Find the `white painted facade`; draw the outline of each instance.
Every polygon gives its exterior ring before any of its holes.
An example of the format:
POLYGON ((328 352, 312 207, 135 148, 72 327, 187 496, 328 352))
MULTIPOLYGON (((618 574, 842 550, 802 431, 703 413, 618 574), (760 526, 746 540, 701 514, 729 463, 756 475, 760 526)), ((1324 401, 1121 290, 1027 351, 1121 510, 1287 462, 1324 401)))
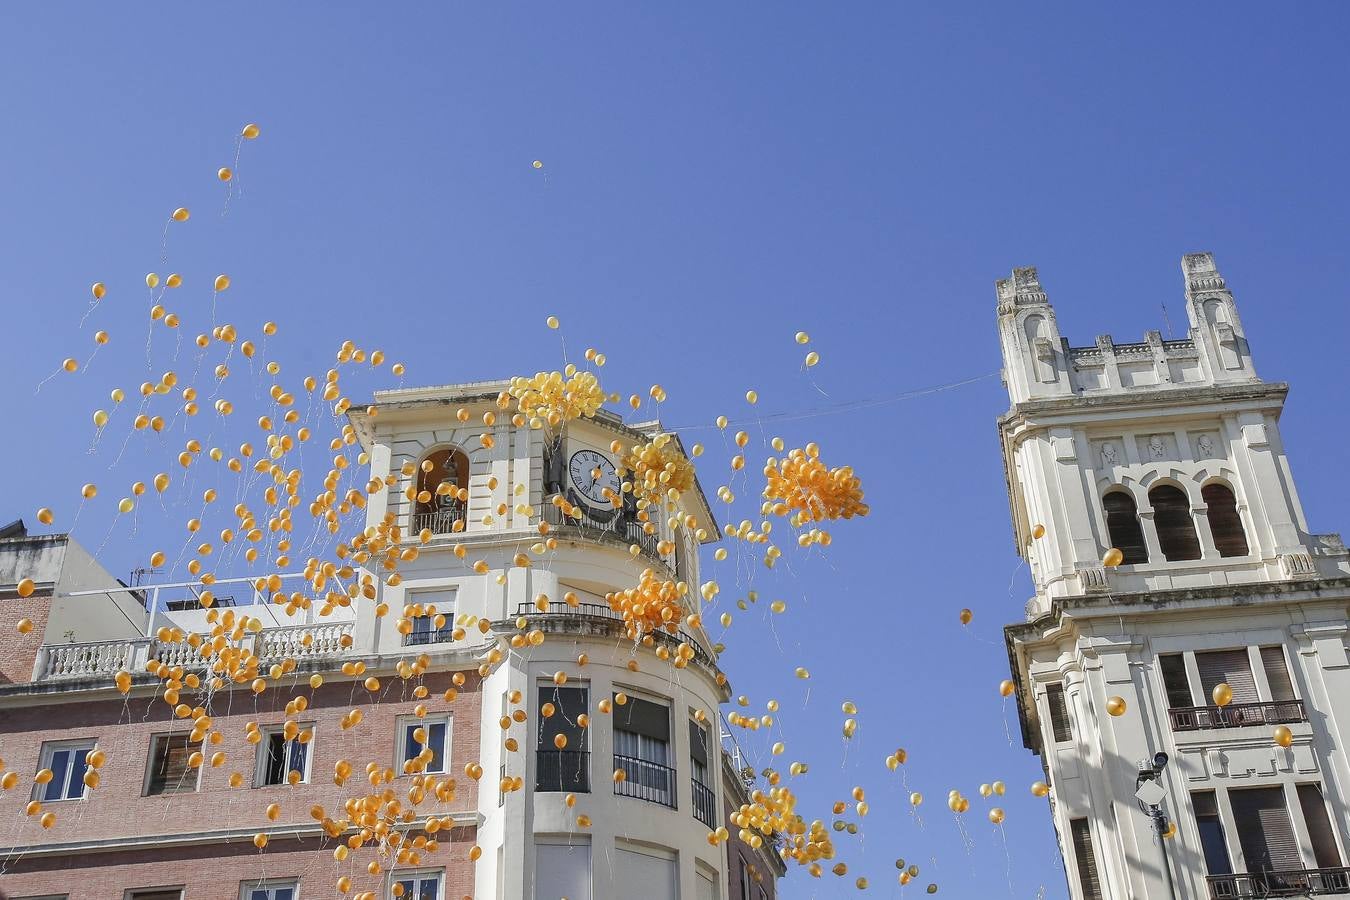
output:
MULTIPOLYGON (((634 587, 645 567, 690 584, 690 604, 699 605, 698 548, 685 529, 672 536, 666 511, 652 516, 658 539, 673 539, 679 546, 667 555, 648 547, 635 554, 629 539, 557 523, 547 532, 559 545, 524 568, 513 559, 544 539, 539 531, 557 484, 546 470, 550 451, 543 430, 515 426, 495 402, 504 382, 378 393, 376 416, 353 414, 374 478, 420 462, 438 448, 453 447, 469 456, 468 515, 462 532, 435 535, 415 562, 401 564, 402 584, 382 587, 381 599, 394 611, 430 591, 440 610, 490 621, 499 648, 518 630, 518 616, 548 633, 543 645, 515 650, 483 681, 479 759, 485 773, 480 784, 475 897, 541 900, 566 895, 572 900, 596 900, 634 895, 635 885, 623 881, 637 871, 648 874, 641 892, 652 899, 705 897, 726 898, 726 847, 709 845, 708 833, 723 821, 718 708, 730 691, 716 667, 712 645, 702 627, 682 629, 698 649, 698 658, 681 670, 618 633, 600 614, 606 592, 634 587), (673 788, 665 803, 617 795, 612 779, 615 768, 614 716, 597 713, 597 702, 618 692, 669 707, 669 756, 673 788), (543 685, 550 691, 558 671, 589 690, 589 791, 575 790, 576 806, 568 807, 564 790, 536 790, 539 761, 535 746, 543 685), (695 819, 689 721, 696 710, 705 714, 710 760, 703 783, 712 791, 712 826, 695 819), (498 719, 508 711, 507 694, 521 691, 529 724, 512 728, 521 750, 508 753, 498 719), (557 608, 566 592, 574 592, 583 608, 577 617, 557 608), (495 787, 501 776, 524 778, 524 790, 501 793, 495 787), (554 605, 543 615, 533 605, 542 594, 554 605), (469 565, 481 558, 490 571, 477 575, 469 565), (490 429, 496 446, 483 448, 480 436, 490 429), (496 412, 498 423, 485 429, 482 414, 496 412), (456 544, 468 550, 462 560, 452 553, 456 544), (577 665, 581 652, 590 656, 586 667, 577 665), (577 825, 582 815, 590 817, 589 828, 577 825)), ((660 424, 629 426, 603 411, 596 418, 568 423, 560 451, 568 461, 579 451, 592 451, 617 464, 611 441, 646 442, 660 424)), ((368 522, 375 525, 391 510, 409 535, 417 534, 404 490, 416 476, 405 476, 405 483, 370 499, 368 522)), ((390 617, 358 619, 356 644, 395 654, 403 641, 390 617)), ((700 489, 682 497, 680 515, 694 514, 710 542, 718 539, 719 531, 700 489)), ((564 465, 561 484, 570 501, 605 514, 598 504, 586 504, 564 465)))
POLYGON ((1172 897, 1161 869, 1164 843, 1134 798, 1139 762, 1165 751, 1163 811, 1177 830, 1165 843, 1177 899, 1287 895, 1350 896, 1350 875, 1336 871, 1350 862, 1350 662, 1346 650, 1350 563, 1339 534, 1313 534, 1305 519, 1278 427, 1288 385, 1260 380, 1235 302, 1209 253, 1183 257, 1188 336, 1174 341, 1151 331, 1141 344, 1116 344, 1106 335, 1087 348, 1073 348, 1059 335, 1053 311, 1032 267, 998 283, 998 321, 1011 408, 999 421, 1016 545, 1030 565, 1035 590, 1023 622, 1006 629, 1026 745, 1042 756, 1071 897, 1146 900, 1172 897), (1295 848, 1272 858, 1268 846, 1283 824, 1259 834, 1248 827, 1258 787, 1281 787, 1285 809, 1295 848), (1104 497, 1119 506, 1133 500, 1143 544, 1136 561, 1107 569, 1102 558, 1125 531, 1111 532, 1104 497), (1208 689, 1218 659, 1251 682, 1242 703, 1215 708, 1208 689), (1232 532, 1201 492, 1231 490, 1247 552, 1215 536, 1232 532), (1193 531, 1199 558, 1178 552, 1175 528, 1193 531), (1162 527, 1166 495, 1184 496, 1185 508, 1162 527), (1205 858, 1216 828, 1222 832, 1227 861, 1205 858), (1051 705, 1062 688, 1068 722, 1055 723, 1051 705), (1271 735, 1281 723, 1293 733, 1292 747, 1279 747, 1271 735), (1082 858, 1083 832, 1089 835, 1097 885, 1082 858), (1123 716, 1105 713, 1112 696, 1126 701, 1123 716), (1314 786, 1326 805, 1324 828, 1309 786, 1314 786), (1162 668, 1171 667, 1171 695, 1162 668))

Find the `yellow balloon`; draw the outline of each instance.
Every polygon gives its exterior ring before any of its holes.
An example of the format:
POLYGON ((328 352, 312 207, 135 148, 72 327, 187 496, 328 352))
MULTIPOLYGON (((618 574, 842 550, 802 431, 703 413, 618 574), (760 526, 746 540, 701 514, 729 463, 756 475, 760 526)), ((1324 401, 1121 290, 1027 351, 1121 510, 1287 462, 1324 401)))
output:
POLYGON ((546 320, 547 327, 551 329, 557 329, 560 325, 559 319, 555 316, 548 316, 546 320))
POLYGON ((119 502, 118 508, 121 513, 130 513, 134 507, 134 502, 128 498, 122 498, 119 502))
POLYGON ((63 360, 62 367, 64 371, 72 373, 78 370, 79 365, 77 360, 73 358, 68 358, 63 360))
POLYGON ((91 499, 97 495, 97 486, 91 483, 90 484, 86 484, 82 487, 81 492, 82 497, 86 499, 91 499))
POLYGON ((165 283, 168 288, 175 288, 181 286, 182 282, 182 276, 177 273, 173 273, 166 277, 165 283))
POLYGON ((795 338, 796 342, 803 345, 807 344, 810 340, 809 334, 803 331, 796 332, 795 338))
POLYGON ((1122 697, 1116 696, 1112 696, 1107 699, 1106 704, 1106 709, 1109 715, 1113 717, 1118 717, 1124 714, 1127 709, 1127 703, 1122 697))
POLYGON ((1282 747, 1287 748, 1291 746, 1293 741, 1293 735, 1291 730, 1285 725, 1280 725, 1275 728, 1273 734, 1273 739, 1275 743, 1282 747))
POLYGON ((44 508, 37 509, 36 517, 41 524, 50 525, 54 522, 54 516, 50 508, 44 508))
POLYGON ((757 403, 758 395, 755 390, 748 390, 745 396, 747 403, 752 405, 757 403))
POLYGON ((253 123, 249 123, 243 128, 241 133, 243 137, 250 140, 255 139, 260 135, 260 129, 258 125, 253 123))
POLYGON ((18 621, 16 627, 19 634, 26 634, 32 632, 34 625, 30 619, 26 618, 22 618, 18 621))
POLYGON ((101 282, 97 282, 93 284, 91 289, 93 297, 97 300, 102 299, 106 293, 106 286, 101 282))
POLYGON ((1049 787, 1044 781, 1037 781, 1032 783, 1030 790, 1034 797, 1046 797, 1049 793, 1049 787))
POLYGON ((1033 529, 1032 535, 1034 539, 1038 539, 1044 536, 1045 532, 1045 527, 1041 524, 1036 524, 1033 529))
POLYGON ((536 169, 542 169, 543 165, 542 161, 537 159, 532 162, 532 167, 536 169))
POLYGON ((17 583, 16 590, 18 594, 21 598, 25 598, 33 594, 35 590, 35 582, 30 578, 23 578, 17 583))
POLYGON ((1221 707, 1227 706, 1232 700, 1233 695, 1231 687, 1226 683, 1219 683, 1214 688, 1212 692, 1212 698, 1215 705, 1221 707))
POLYGON ((1104 556, 1102 562, 1105 567, 1112 568, 1120 565, 1123 561, 1123 553, 1118 549, 1113 547, 1108 550, 1104 556))
POLYGON ((183 222, 188 220, 190 216, 190 212, 186 207, 181 207, 174 210, 171 216, 174 221, 183 222))
POLYGON ((1007 697, 1013 694, 1016 686, 1012 680, 1003 680, 999 686, 999 692, 1003 697, 1007 697))
POLYGON ((814 351, 808 353, 805 359, 805 365, 808 367, 814 367, 819 361, 819 354, 814 351))
POLYGON ((119 404, 125 399, 125 392, 120 388, 114 388, 110 395, 111 398, 114 403, 119 404))
POLYGON ((998 807, 995 807, 989 810, 988 817, 990 822, 996 825, 1000 825, 1004 821, 1005 813, 1003 809, 998 807))
POLYGON ((229 288, 230 284, 230 279, 228 275, 222 274, 216 277, 214 281, 214 290, 217 292, 222 292, 229 288))
POLYGON ((224 182, 230 181, 233 176, 232 170, 228 167, 223 167, 218 170, 217 175, 218 179, 224 182))
POLYGON ((159 276, 154 272, 146 274, 145 278, 145 282, 148 287, 154 289, 159 283, 159 276))
POLYGON ((973 619, 973 612, 968 608, 963 608, 960 612, 959 617, 961 624, 965 625, 970 623, 973 619))
POLYGON ((100 409, 95 411, 92 418, 95 425, 100 428, 105 427, 109 419, 109 417, 106 411, 100 409))
POLYGON ((107 344, 109 341, 109 336, 106 331, 100 330, 95 333, 94 338, 96 344, 103 345, 107 344))

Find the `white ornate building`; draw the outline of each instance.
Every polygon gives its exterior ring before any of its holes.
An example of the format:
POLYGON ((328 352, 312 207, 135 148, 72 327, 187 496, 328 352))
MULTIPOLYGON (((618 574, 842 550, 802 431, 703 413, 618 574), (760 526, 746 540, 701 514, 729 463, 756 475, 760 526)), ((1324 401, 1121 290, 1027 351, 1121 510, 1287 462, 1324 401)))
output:
POLYGON ((1150 331, 1142 343, 1118 344, 1103 335, 1090 347, 1075 348, 1062 338, 1034 268, 1019 269, 997 285, 999 329, 1011 407, 999 422, 1016 544, 1030 566, 1035 589, 1023 622, 1005 629, 1026 745, 1041 756, 1072 898, 1139 900, 1298 896, 1350 896, 1350 760, 1350 660, 1346 650, 1350 563, 1339 535, 1312 533, 1305 519, 1278 426, 1288 385, 1261 380, 1232 295, 1209 253, 1182 258, 1189 334, 1175 341, 1150 331), (1232 688, 1231 704, 1214 706, 1213 689, 1222 682, 1232 688), (1102 565, 1109 548, 1120 549, 1124 562, 1113 569, 1102 565), (1142 785, 1144 800, 1157 801, 1162 819, 1155 820, 1135 793, 1142 785), (1107 701, 1124 700, 1124 713, 1110 716, 1107 701))

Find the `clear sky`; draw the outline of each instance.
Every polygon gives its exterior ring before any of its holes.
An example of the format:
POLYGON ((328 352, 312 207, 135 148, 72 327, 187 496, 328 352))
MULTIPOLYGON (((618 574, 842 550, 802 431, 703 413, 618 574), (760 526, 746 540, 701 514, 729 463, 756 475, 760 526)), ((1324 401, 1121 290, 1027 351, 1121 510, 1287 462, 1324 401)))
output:
MULTIPOLYGON (((108 531, 123 485, 165 467, 184 438, 135 439, 114 472, 107 469, 127 431, 125 407, 92 457, 90 415, 116 383, 132 391, 145 377, 145 272, 182 271, 189 281, 171 305, 200 326, 216 271, 234 278, 217 314, 255 337, 264 318, 282 325, 268 352, 293 374, 324 370, 344 338, 380 347, 409 365, 409 385, 495 378, 562 365, 559 335, 541 324, 556 313, 573 359, 589 344, 607 353, 606 383, 626 394, 660 381, 670 393, 661 417, 711 446, 700 472, 709 491, 726 481, 726 458, 712 417, 798 412, 992 375, 957 389, 887 405, 763 426, 794 445, 817 439, 829 463, 855 466, 873 513, 837 528, 828 554, 803 557, 792 546, 772 578, 757 575, 761 606, 732 625, 724 664, 755 710, 777 697, 786 756, 812 764, 798 786, 808 820, 861 782, 873 803, 860 837, 839 839, 849 878, 790 876, 785 898, 850 896, 855 875, 870 876, 873 896, 896 897, 894 858, 917 862, 948 898, 1065 896, 1046 806, 1027 793, 1040 765, 1019 743, 1014 708, 995 693, 1008 671, 999 628, 1018 619, 1031 586, 1013 548, 994 420, 1003 409, 993 283, 1017 265, 1038 265, 1064 334, 1081 346, 1100 332, 1135 341, 1149 328, 1184 334, 1180 255, 1210 249, 1235 292, 1261 375, 1294 384, 1284 432, 1313 530, 1340 529, 1349 488, 1338 472, 1345 442, 1343 363, 1347 330, 1347 6, 1343 4, 795 3, 240 4, 7 4, 0 18, 0 312, 10 439, 0 444, 5 520, 50 504, 68 526, 84 481, 108 485, 82 516, 75 535, 123 576, 193 513, 182 495, 108 531), (927 794, 920 827, 881 760, 899 745, 908 749, 907 784, 927 794), (114 334, 89 371, 33 388, 69 355, 88 361, 94 326, 114 334), (216 168, 233 164, 236 134, 253 120, 263 137, 245 146, 227 216, 216 168), (977 786, 1000 778, 1009 784, 1003 833, 989 825, 977 786), (942 801, 953 786, 972 799, 965 841, 942 801), (805 329, 823 360, 807 379, 793 333, 805 329), (839 734, 844 698, 859 704, 859 735, 846 744, 839 734), (102 307, 80 331, 93 280, 110 286, 102 307), (167 212, 183 204, 195 215, 163 237, 167 212), (789 602, 781 617, 761 609, 771 597, 789 602), (956 621, 961 606, 976 611, 968 631, 956 621)), ((173 341, 159 328, 153 352, 158 376, 173 341)), ((751 471, 769 452, 752 443, 751 471)), ((734 569, 717 574, 734 597, 734 569)))

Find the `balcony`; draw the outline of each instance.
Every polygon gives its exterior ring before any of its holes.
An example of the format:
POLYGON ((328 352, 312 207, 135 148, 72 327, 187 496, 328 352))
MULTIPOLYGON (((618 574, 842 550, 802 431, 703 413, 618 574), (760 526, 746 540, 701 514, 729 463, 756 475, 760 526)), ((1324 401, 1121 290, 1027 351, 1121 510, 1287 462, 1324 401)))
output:
POLYGON ((547 502, 542 509, 543 521, 553 527, 574 529, 592 540, 612 539, 627 545, 637 545, 648 558, 665 566, 676 580, 680 577, 675 554, 663 555, 658 551, 659 538, 645 531, 642 523, 632 518, 626 510, 615 510, 610 519, 589 515, 584 508, 574 507, 575 515, 567 515, 557 506, 547 502))
POLYGON ((712 830, 716 828, 717 808, 716 796, 713 790, 696 778, 691 778, 691 785, 692 801, 694 817, 700 822, 712 830))
POLYGON ((541 748, 536 751, 536 791, 547 792, 590 793, 590 752, 583 750, 548 750, 541 748))
MULTIPOLYGON (((540 611, 532 602, 518 604, 515 617, 528 619, 542 630, 605 635, 610 634, 626 636, 626 627, 621 615, 606 605, 583 603, 572 606, 563 601, 550 601, 544 611, 540 611)), ((651 633, 654 641, 665 645, 673 651, 680 643, 686 643, 694 649, 693 659, 713 672, 717 671, 717 661, 687 629, 680 627, 674 635, 664 630, 651 633)), ((503 630, 515 626, 503 623, 503 630)))
POLYGON ((455 504, 441 509, 415 512, 412 516, 410 534, 415 535, 428 529, 435 535, 461 532, 465 529, 466 507, 462 504, 455 504))
MULTIPOLYGON (((111 677, 121 670, 140 674, 151 660, 186 668, 205 664, 198 651, 185 642, 164 642, 147 637, 109 641, 45 645, 39 650, 38 679, 46 681, 71 679, 111 677)), ((351 633, 353 622, 330 622, 266 629, 244 639, 243 647, 253 653, 263 665, 291 657, 300 661, 339 655, 344 651, 343 638, 351 633)))
POLYGON ((1226 706, 1181 707, 1169 709, 1169 717, 1173 732, 1298 723, 1308 721, 1302 700, 1283 700, 1278 701, 1239 703, 1232 703, 1226 706))
POLYGON ((614 795, 636 798, 659 804, 673 809, 677 808, 674 786, 675 772, 673 768, 645 760, 616 754, 614 758, 615 770, 622 769, 626 776, 624 780, 614 782, 614 795))
POLYGON ((1243 900, 1253 898, 1325 896, 1350 892, 1350 868, 1342 867, 1287 870, 1231 875, 1211 875, 1207 878, 1210 900, 1243 900))

